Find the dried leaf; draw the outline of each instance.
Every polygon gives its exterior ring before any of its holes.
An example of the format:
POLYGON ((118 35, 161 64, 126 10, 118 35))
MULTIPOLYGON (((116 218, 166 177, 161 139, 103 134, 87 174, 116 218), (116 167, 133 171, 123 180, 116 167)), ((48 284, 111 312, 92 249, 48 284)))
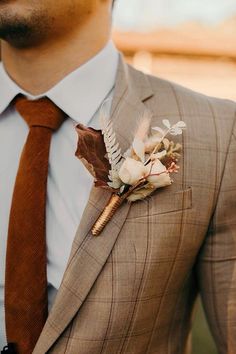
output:
POLYGON ((167 152, 166 150, 162 150, 161 152, 158 152, 154 154, 153 155, 152 153, 150 157, 152 161, 157 159, 160 160, 164 158, 166 156, 167 152))
POLYGON ((170 145, 170 141, 166 138, 164 139, 163 140, 164 149, 167 151, 168 151, 170 145))
POLYGON ((95 170, 94 169, 93 165, 88 162, 85 158, 81 157, 80 158, 80 159, 83 164, 93 177, 96 178, 95 170))
POLYGON ((187 126, 185 122, 183 121, 179 121, 176 125, 178 128, 185 129, 187 126))
POLYGON ((171 128, 171 125, 169 120, 167 119, 165 119, 162 121, 165 126, 169 129, 171 128))
POLYGON ((142 200, 146 198, 152 194, 155 190, 155 188, 151 183, 147 183, 144 187, 138 188, 133 191, 133 193, 128 196, 127 199, 130 202, 134 202, 140 200, 142 200))
POLYGON ((177 127, 174 127, 170 129, 170 134, 174 136, 181 135, 182 133, 182 129, 181 129, 177 127))
POLYGON ((175 125, 174 124, 171 128, 169 132, 170 132, 170 134, 175 136, 177 135, 181 135, 184 129, 186 129, 186 123, 182 121, 177 122, 175 125))
POLYGON ((154 130, 161 136, 159 137, 163 137, 165 134, 165 132, 162 128, 158 127, 152 127, 152 130, 154 130))
POLYGON ((109 181, 108 175, 111 167, 109 162, 106 157, 106 150, 103 138, 102 132, 86 126, 79 124, 76 126, 76 130, 79 136, 77 150, 75 154, 83 163, 90 173, 94 176, 95 180, 95 186, 106 187, 109 181))

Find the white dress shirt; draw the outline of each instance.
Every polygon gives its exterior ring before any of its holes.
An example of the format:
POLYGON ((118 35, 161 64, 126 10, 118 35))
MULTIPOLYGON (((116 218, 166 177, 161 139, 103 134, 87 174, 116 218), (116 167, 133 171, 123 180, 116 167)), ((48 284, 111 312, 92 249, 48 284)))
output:
POLYGON ((75 234, 88 199, 93 182, 93 178, 87 171, 75 154, 78 138, 75 125, 80 123, 98 128, 98 111, 104 99, 111 96, 115 82, 119 55, 111 40, 96 56, 67 76, 46 93, 38 97, 33 97, 16 85, 6 72, 2 63, 0 63, 0 351, 6 343, 4 306, 4 288, 7 239, 9 216, 14 185, 21 153, 29 131, 27 124, 14 108, 8 105, 18 93, 23 93, 30 99, 35 99, 46 95, 71 118, 66 120, 57 132, 53 134, 50 151, 47 191, 46 220, 47 255, 48 261, 47 265, 49 309, 50 309, 62 279, 66 266, 75 234))

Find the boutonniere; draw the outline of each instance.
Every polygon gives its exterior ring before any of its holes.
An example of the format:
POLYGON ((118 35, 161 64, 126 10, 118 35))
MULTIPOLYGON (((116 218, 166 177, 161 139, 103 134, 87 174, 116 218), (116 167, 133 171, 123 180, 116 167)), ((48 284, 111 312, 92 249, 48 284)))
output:
POLYGON ((95 223, 92 229, 92 234, 97 237, 106 225, 111 219, 118 208, 124 201, 131 202, 144 199, 152 194, 156 189, 173 184, 172 174, 178 172, 179 167, 177 163, 180 157, 182 148, 181 144, 175 142, 168 136, 176 136, 181 134, 186 127, 184 122, 180 121, 173 125, 166 118, 162 122, 164 127, 150 127, 151 121, 147 114, 142 119, 134 135, 133 143, 127 151, 122 153, 114 131, 112 121, 107 118, 101 108, 100 117, 101 130, 97 130, 80 124, 76 126, 79 137, 76 155, 83 163, 94 178, 95 187, 109 189, 113 193, 105 208, 95 223))

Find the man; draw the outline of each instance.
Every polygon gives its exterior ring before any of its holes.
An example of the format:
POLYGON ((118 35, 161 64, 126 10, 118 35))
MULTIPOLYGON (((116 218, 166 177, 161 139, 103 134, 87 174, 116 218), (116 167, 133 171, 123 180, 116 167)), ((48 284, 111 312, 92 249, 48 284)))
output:
POLYGON ((211 329, 220 354, 236 353, 236 222, 236 139, 235 116, 236 106, 233 102, 207 97, 166 81, 143 74, 126 65, 110 41, 112 0, 36 0, 0 1, 0 36, 2 40, 2 62, 0 70, 0 177, 1 262, 0 295, 0 341, 3 353, 110 354, 178 354, 187 353, 193 306, 198 292, 201 294, 211 329), (99 128, 98 111, 106 98, 112 99, 110 114, 115 132, 123 152, 130 147, 140 118, 147 111, 152 114, 151 126, 160 126, 163 119, 169 119, 172 124, 182 119, 188 125, 182 139, 183 148, 179 171, 172 185, 156 192, 147 200, 130 204, 124 202, 98 238, 91 235, 91 228, 110 197, 110 192, 93 186, 93 179, 76 156, 77 138, 75 127, 78 123, 99 128), (45 199, 45 179, 47 178, 47 199, 45 199), (48 300, 49 315, 47 315, 45 294, 48 300), (56 116, 57 124, 51 125, 56 116))

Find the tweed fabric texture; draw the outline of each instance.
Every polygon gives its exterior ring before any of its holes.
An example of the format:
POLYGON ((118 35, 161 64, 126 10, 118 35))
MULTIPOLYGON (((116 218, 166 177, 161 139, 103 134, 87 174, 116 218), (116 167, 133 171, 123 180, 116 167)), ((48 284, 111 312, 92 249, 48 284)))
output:
POLYGON ((112 108, 111 117, 117 137, 123 152, 129 147, 140 118, 148 108, 152 118, 152 126, 160 126, 163 119, 169 119, 173 124, 181 119, 188 123, 185 134, 176 138, 183 146, 180 170, 171 186, 156 191, 151 198, 131 204, 123 204, 98 238, 91 236, 91 228, 110 196, 110 192, 97 188, 93 188, 73 243, 70 259, 58 294, 33 354, 49 353, 54 354, 175 354, 190 353, 189 339, 193 309, 197 293, 201 294, 209 322, 220 354, 232 354, 236 352, 236 281, 236 137, 235 116, 236 106, 234 102, 204 96, 167 81, 145 75, 128 66, 120 59, 112 108))

